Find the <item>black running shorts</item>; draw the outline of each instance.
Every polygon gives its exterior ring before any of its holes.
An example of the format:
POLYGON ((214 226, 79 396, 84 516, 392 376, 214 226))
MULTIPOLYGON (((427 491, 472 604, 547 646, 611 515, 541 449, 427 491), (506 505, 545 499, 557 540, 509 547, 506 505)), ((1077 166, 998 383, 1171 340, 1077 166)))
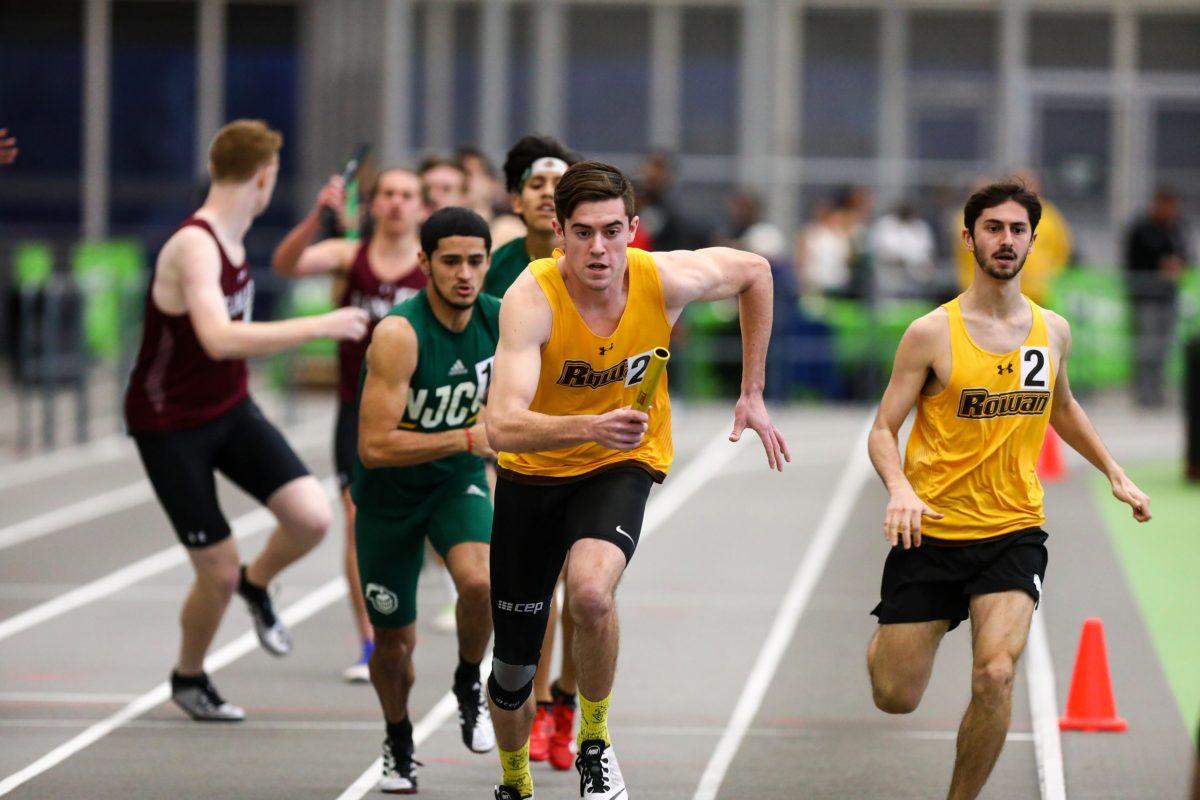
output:
POLYGON ((338 408, 335 425, 334 452, 334 462, 340 489, 346 490, 352 483, 357 456, 357 448, 359 417, 358 403, 350 403, 340 402, 338 408))
POLYGON ((254 402, 248 399, 219 417, 199 427, 177 431, 134 434, 134 439, 151 483, 181 543, 187 548, 202 548, 212 545, 230 536, 230 527, 219 506, 214 471, 219 470, 235 484, 263 504, 281 487, 295 479, 310 473, 277 429, 267 420, 254 402))
POLYGON ((1048 561, 1046 542, 1049 534, 1035 527, 1017 531, 992 540, 968 544, 945 544, 924 536, 921 546, 905 550, 900 544, 891 548, 885 563, 881 587, 881 602, 871 611, 881 624, 949 620, 951 630, 968 617, 970 599, 974 596, 1017 589, 1025 591, 1038 603, 1048 561))

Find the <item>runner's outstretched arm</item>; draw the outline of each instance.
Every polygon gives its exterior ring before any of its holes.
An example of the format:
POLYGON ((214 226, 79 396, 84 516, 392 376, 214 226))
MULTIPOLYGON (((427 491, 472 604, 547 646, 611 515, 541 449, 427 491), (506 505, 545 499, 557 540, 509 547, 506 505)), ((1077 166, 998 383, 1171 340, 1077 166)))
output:
POLYGON ((368 313, 358 308, 344 308, 320 315, 268 322, 232 320, 220 285, 221 262, 215 241, 207 234, 195 228, 180 230, 165 246, 159 260, 160 269, 179 276, 185 305, 199 341, 207 355, 214 360, 237 359, 273 354, 318 338, 361 339, 366 333, 368 313))
POLYGON ((1058 340, 1061 355, 1054 387, 1050 423, 1065 443, 1081 454, 1109 479, 1114 497, 1130 506, 1137 521, 1144 522, 1151 518, 1150 498, 1130 480, 1105 446, 1087 415, 1070 390, 1067 367, 1071 346, 1070 324, 1059 315, 1047 311, 1046 316, 1054 338, 1058 340))
POLYGON ((905 333, 897 349, 891 377, 883 395, 875 421, 868 437, 868 452, 871 461, 889 493, 889 500, 883 525, 885 538, 892 547, 901 542, 905 549, 921 545, 921 524, 923 515, 941 519, 942 514, 925 504, 915 493, 903 470, 899 451, 898 432, 917 401, 932 366, 939 329, 931 315, 927 315, 913 322, 905 333))
POLYGON ((410 382, 417 365, 418 341, 415 330, 406 318, 392 316, 386 318, 377 326, 367 353, 367 370, 361 395, 358 446, 359 456, 366 468, 409 466, 436 460, 459 452, 468 452, 485 457, 493 456, 483 424, 479 422, 470 428, 428 433, 399 429, 407 406, 410 382))
POLYGON ((765 382, 765 361, 771 333, 773 310, 773 285, 769 262, 756 254, 725 247, 716 247, 692 251, 661 252, 653 254, 658 266, 669 316, 673 323, 688 303, 738 297, 743 354, 742 361, 743 369, 740 395, 735 408, 735 416, 730 441, 738 441, 746 427, 753 429, 762 441, 770 468, 782 471, 784 461, 790 461, 790 453, 783 436, 771 422, 763 398, 765 382))

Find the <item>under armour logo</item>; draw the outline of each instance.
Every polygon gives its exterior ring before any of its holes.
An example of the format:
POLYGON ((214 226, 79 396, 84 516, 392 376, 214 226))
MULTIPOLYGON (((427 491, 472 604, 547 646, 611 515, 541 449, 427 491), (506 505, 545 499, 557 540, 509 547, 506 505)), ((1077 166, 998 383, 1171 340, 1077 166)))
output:
POLYGON ((607 347, 603 346, 599 346, 599 354, 602 356, 611 351, 615 348, 615 343, 610 343, 607 347))
POLYGON ((1010 361, 1006 366, 1002 364, 998 364, 997 367, 998 375, 1004 375, 1007 371, 1007 374, 1013 374, 1013 365, 1010 361))

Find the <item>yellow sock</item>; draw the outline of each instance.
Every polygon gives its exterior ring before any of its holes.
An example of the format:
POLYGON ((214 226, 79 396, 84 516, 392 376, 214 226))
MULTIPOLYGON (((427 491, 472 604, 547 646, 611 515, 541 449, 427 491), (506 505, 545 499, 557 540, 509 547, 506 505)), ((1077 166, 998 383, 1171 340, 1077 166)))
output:
POLYGON ((527 740, 523 747, 515 751, 507 751, 499 748, 500 759, 503 773, 502 778, 502 784, 518 790, 522 796, 529 796, 533 794, 533 783, 530 769, 529 750, 529 743, 527 740))
POLYGON ((588 699, 580 692, 578 696, 580 704, 580 729, 576 743, 581 745, 584 741, 598 739, 604 741, 608 745, 612 745, 607 725, 607 716, 611 695, 599 701, 592 701, 588 699))

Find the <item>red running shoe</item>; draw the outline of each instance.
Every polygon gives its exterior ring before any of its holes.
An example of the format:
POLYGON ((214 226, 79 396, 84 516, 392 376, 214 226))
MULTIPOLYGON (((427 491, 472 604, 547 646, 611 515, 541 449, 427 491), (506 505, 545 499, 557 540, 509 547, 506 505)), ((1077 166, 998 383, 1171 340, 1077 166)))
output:
POLYGON ((552 710, 554 731, 549 741, 549 760, 553 768, 560 771, 570 770, 574 765, 576 746, 574 732, 575 706, 571 704, 556 702, 552 710))
POLYGON ((538 704, 531 731, 529 745, 529 757, 531 762, 542 762, 548 760, 550 753, 550 742, 554 732, 554 718, 549 710, 542 703, 538 704))

